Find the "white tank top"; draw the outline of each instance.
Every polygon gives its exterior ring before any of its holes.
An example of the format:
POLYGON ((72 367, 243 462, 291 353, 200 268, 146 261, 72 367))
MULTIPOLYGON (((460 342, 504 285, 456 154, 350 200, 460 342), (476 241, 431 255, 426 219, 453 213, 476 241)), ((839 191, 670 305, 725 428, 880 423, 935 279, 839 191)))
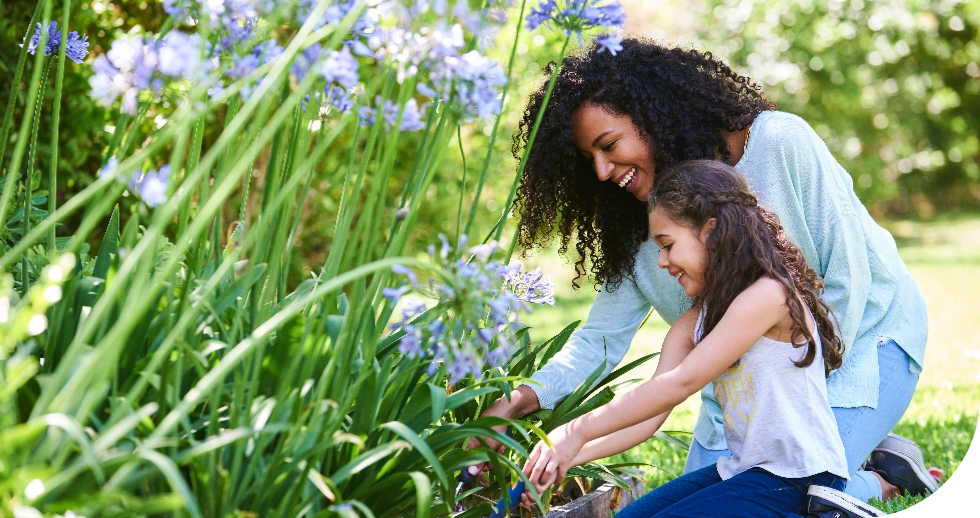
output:
MULTIPOLYGON (((820 339, 815 328, 813 334, 818 347, 814 360, 808 367, 801 368, 792 363, 805 357, 806 347, 795 347, 790 343, 777 341, 763 336, 742 356, 737 364, 729 368, 713 381, 714 394, 723 411, 725 437, 732 455, 719 458, 717 465, 718 472, 723 481, 751 468, 760 467, 775 475, 786 478, 800 478, 827 472, 848 479, 848 473, 844 449, 835 418, 827 399, 825 372, 820 339)), ((703 310, 696 325, 696 336, 700 338, 704 314, 703 310)))

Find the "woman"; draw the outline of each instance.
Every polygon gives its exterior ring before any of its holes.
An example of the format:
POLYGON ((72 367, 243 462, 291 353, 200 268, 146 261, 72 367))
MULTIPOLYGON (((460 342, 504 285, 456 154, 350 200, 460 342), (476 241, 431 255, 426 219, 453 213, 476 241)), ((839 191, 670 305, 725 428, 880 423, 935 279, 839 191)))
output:
MULTIPOLYGON (((629 37, 614 57, 597 46, 564 60, 521 181, 516 205, 521 216, 519 242, 525 249, 543 245, 557 226, 563 254, 572 242, 578 254, 576 281, 589 269, 599 290, 587 321, 551 361, 531 378, 541 385, 521 385, 510 400, 501 397, 484 414, 513 417, 556 405, 605 360, 607 374, 620 362, 651 305, 670 324, 692 305, 675 279, 657 267, 657 246, 650 239, 644 204, 661 168, 689 159, 715 159, 731 164, 748 177, 749 187, 762 206, 775 212, 807 261, 826 282, 823 296, 833 311, 845 349, 845 363, 827 381, 828 396, 846 452, 850 479, 845 492, 862 500, 893 497, 906 490, 918 495, 937 489, 914 443, 888 433, 909 406, 923 361, 927 329, 925 305, 889 234, 876 224, 855 195, 851 179, 813 130, 800 117, 776 111, 759 87, 708 53, 664 46, 629 37), (874 449, 874 461, 866 472, 858 470, 874 449)), ((729 455, 723 433, 722 414, 709 386, 704 389, 686 472, 714 464, 719 457, 729 455)), ((543 86, 530 98, 514 142, 515 156, 524 148, 545 94, 543 86)))

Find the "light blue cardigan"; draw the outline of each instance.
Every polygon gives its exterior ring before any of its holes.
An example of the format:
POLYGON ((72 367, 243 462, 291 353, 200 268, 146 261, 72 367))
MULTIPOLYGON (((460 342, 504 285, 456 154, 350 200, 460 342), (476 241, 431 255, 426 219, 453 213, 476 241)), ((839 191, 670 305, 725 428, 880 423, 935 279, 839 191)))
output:
MULTIPOLYGON (((825 279, 826 290, 823 296, 840 323, 838 331, 846 347, 844 365, 827 379, 828 397, 832 407, 877 407, 879 396, 877 345, 881 338, 891 338, 910 356, 915 372, 922 368, 928 326, 925 305, 910 274, 900 258, 892 236, 875 223, 854 192, 850 175, 840 166, 818 135, 798 116, 780 112, 762 112, 753 123, 747 148, 736 168, 747 176, 750 189, 759 199, 761 205, 776 213, 791 239, 804 253, 809 266, 825 279)), ((543 408, 551 408, 584 381, 605 358, 607 375, 621 361, 651 305, 668 323, 672 323, 692 305, 675 279, 657 266, 659 248, 650 238, 639 247, 633 275, 625 279, 615 291, 599 290, 584 326, 573 333, 565 347, 531 378, 542 386, 530 384, 543 408)), ((726 449, 720 408, 713 397, 710 383, 702 392, 702 406, 693 435, 706 449, 726 449)))

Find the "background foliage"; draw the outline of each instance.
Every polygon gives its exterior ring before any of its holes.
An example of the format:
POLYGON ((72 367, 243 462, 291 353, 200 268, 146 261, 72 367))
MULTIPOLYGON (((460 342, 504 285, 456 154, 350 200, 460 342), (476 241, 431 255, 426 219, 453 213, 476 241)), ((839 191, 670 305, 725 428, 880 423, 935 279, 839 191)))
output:
POLYGON ((980 199, 980 2, 975 0, 706 0, 698 2, 632 2, 626 30, 689 42, 725 58, 739 70, 758 82, 782 110, 798 114, 813 126, 855 181, 855 190, 876 217, 908 215, 926 217, 955 208, 976 208, 980 199))

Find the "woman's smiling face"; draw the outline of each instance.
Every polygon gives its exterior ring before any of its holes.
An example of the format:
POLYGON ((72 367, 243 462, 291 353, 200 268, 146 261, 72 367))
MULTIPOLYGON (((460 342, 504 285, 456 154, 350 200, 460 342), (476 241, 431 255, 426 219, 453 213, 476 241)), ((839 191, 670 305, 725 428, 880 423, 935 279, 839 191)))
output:
POLYGON ((632 194, 639 200, 645 202, 652 188, 655 175, 655 166, 648 141, 628 116, 615 114, 595 104, 587 103, 579 107, 572 115, 572 129, 576 146, 585 157, 592 161, 593 168, 600 181, 612 181, 632 194))

